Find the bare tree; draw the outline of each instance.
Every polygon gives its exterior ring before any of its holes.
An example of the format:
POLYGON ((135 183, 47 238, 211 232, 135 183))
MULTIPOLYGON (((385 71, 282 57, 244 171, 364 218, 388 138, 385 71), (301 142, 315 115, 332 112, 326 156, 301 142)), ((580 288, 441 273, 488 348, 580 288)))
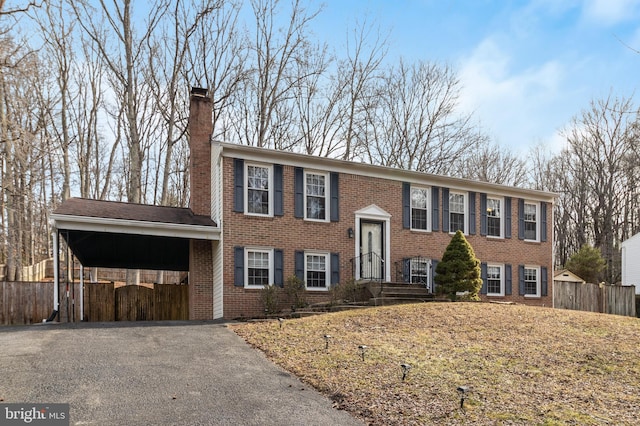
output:
POLYGON ((486 139, 473 124, 471 116, 456 112, 459 93, 459 82, 454 72, 450 67, 425 62, 409 65, 401 60, 396 67, 390 68, 376 92, 377 104, 369 110, 368 130, 365 135, 367 150, 365 155, 368 162, 412 170, 441 174, 451 173, 456 162, 462 159, 466 151, 476 147, 486 139))
POLYGON ((478 146, 471 150, 465 152, 461 161, 457 161, 454 167, 454 174, 459 177, 504 185, 519 186, 524 186, 527 182, 527 166, 526 162, 513 153, 509 148, 500 146, 491 142, 479 133, 478 138, 478 146))

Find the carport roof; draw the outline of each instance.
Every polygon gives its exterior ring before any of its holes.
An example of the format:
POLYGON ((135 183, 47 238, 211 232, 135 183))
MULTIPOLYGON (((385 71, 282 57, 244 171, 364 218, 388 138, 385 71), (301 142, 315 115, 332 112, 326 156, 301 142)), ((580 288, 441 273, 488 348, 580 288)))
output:
POLYGON ((82 264, 89 267, 110 267, 184 271, 189 269, 189 240, 220 240, 220 230, 216 223, 208 216, 196 215, 188 208, 181 208, 75 198, 71 198, 63 202, 51 216, 55 227, 63 236, 82 264))

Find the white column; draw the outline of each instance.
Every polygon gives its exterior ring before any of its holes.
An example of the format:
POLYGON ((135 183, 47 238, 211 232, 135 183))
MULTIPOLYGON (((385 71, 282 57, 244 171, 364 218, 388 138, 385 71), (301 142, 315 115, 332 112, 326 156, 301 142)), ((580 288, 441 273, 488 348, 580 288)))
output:
POLYGON ((80 292, 79 290, 80 296, 79 294, 80 300, 80 319, 81 323, 83 321, 84 307, 83 301, 84 301, 83 295, 84 279, 84 268, 82 264, 80 266, 80 292))
POLYGON ((53 262, 54 276, 54 310, 59 312, 59 249, 58 232, 55 228, 52 233, 53 243, 53 254, 54 258, 53 262))

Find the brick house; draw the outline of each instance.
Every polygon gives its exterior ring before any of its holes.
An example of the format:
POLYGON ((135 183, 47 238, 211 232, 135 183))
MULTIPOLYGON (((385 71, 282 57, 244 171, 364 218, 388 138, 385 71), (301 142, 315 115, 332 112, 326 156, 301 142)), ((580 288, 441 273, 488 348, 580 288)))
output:
POLYGON ((205 91, 194 89, 191 96, 190 131, 191 165, 191 211, 195 217, 210 218, 212 232, 202 240, 189 235, 189 257, 190 319, 205 319, 249 317, 264 313, 259 291, 265 283, 280 285, 292 274, 305 280, 307 300, 311 302, 329 300, 329 288, 348 279, 422 283, 433 292, 435 267, 455 231, 461 229, 480 260, 483 282, 481 298, 485 300, 510 301, 531 305, 552 306, 553 260, 551 215, 555 195, 551 193, 314 156, 211 141, 211 102, 205 91))

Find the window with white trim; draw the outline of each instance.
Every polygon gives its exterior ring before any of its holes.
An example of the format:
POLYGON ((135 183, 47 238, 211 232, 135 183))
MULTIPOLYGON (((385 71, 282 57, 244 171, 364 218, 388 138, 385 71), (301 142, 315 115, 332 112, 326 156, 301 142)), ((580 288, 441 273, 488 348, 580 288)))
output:
POLYGON ((273 271, 273 250, 267 249, 263 249, 245 248, 245 287, 252 288, 262 288, 266 285, 270 285, 274 282, 273 271))
POLYGON ((321 220, 323 221, 327 220, 327 211, 329 190, 327 185, 329 181, 328 174, 324 174, 312 172, 305 172, 305 219, 321 220))
POLYGON ((504 277, 504 265, 494 264, 487 264, 487 277, 486 275, 487 295, 490 296, 502 296, 505 294, 504 277))
POLYGON ((486 207, 487 213, 487 235, 495 237, 502 237, 503 222, 502 215, 502 200, 498 198, 487 197, 487 203, 486 207))
POLYGON ((524 266, 524 295, 529 296, 540 297, 540 271, 539 267, 532 267, 524 266))
POLYGON ((429 272, 430 260, 426 258, 410 258, 410 283, 417 283, 425 285, 429 284, 429 272))
POLYGON ((430 230, 430 222, 429 218, 430 204, 430 191, 428 188, 412 187, 411 190, 411 229, 422 230, 430 230))
POLYGON ((465 194, 461 193, 449 192, 449 220, 450 232, 455 232, 460 229, 463 233, 467 233, 466 226, 465 214, 466 210, 466 199, 465 194))
POLYGON ((524 202, 524 239, 529 240, 538 241, 538 230, 537 221, 539 216, 538 211, 538 203, 530 203, 524 202))
POLYGON ((330 278, 330 257, 329 253, 325 253, 305 252, 305 282, 308 290, 326 290, 329 288, 330 278))
POLYGON ((263 215, 272 215, 272 187, 271 183, 272 179, 272 168, 268 166, 252 164, 246 164, 246 192, 247 208, 246 210, 248 214, 263 215))

